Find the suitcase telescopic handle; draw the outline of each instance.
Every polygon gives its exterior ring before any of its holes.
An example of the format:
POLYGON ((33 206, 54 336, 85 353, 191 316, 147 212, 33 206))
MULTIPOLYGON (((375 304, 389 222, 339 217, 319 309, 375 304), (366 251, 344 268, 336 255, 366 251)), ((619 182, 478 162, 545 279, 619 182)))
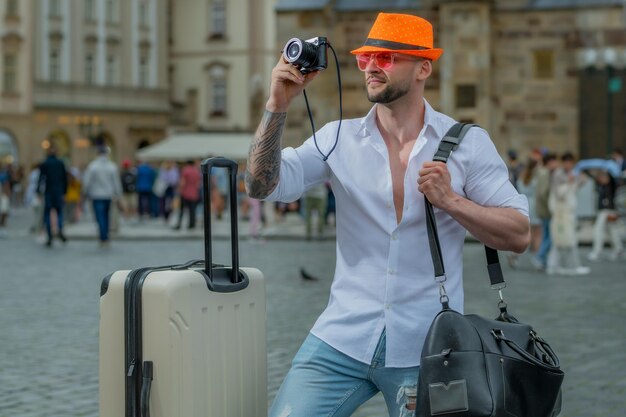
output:
POLYGON ((239 274, 238 241, 237 214, 237 189, 236 189, 238 165, 235 161, 222 157, 215 157, 206 159, 202 162, 201 167, 203 178, 204 220, 204 239, 205 261, 205 274, 213 281, 212 258, 211 209, 211 180, 210 176, 212 168, 227 168, 229 173, 231 240, 232 268, 231 283, 235 284, 241 281, 239 274))

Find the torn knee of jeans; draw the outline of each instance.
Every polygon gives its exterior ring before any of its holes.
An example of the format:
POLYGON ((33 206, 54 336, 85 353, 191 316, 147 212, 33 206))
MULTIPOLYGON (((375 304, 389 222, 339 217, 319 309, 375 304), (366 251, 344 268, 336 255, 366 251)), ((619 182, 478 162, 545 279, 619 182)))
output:
POLYGON ((396 397, 396 401, 400 408, 400 417, 409 416, 413 415, 412 411, 415 411, 415 406, 417 402, 417 385, 411 385, 409 386, 403 386, 398 390, 398 394, 396 397))
POLYGON ((411 386, 401 386, 398 391, 397 396, 397 404, 401 405, 402 412, 401 416, 410 415, 412 414, 406 413, 404 411, 413 411, 416 409, 417 385, 411 386))

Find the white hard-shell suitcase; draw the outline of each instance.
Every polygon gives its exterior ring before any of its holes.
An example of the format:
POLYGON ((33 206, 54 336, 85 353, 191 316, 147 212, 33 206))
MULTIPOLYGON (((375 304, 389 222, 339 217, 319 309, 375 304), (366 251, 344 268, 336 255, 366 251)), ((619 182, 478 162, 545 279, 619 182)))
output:
POLYGON ((130 271, 118 271, 103 279, 100 303, 100 354, 99 373, 100 417, 265 417, 267 413, 267 386, 265 320, 265 293, 263 275, 258 269, 238 267, 238 246, 235 181, 237 166, 235 162, 222 158, 211 158, 202 163, 204 195, 210 196, 208 177, 212 167, 227 167, 230 172, 232 267, 211 264, 210 202, 205 197, 205 260, 170 266, 143 268, 130 271))

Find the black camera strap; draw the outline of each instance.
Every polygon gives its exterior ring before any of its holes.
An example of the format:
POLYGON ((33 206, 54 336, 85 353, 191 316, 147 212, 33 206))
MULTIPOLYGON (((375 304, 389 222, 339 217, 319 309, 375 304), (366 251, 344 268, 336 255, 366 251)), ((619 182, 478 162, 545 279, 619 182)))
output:
POLYGON ((324 154, 319 147, 316 137, 316 131, 306 92, 306 90, 303 90, 303 93, 307 109, 308 116, 311 124, 313 135, 314 143, 318 151, 322 156, 325 162, 332 153, 336 147, 338 142, 343 115, 342 94, 342 86, 341 79, 339 62, 335 51, 331 44, 326 40, 326 44, 333 54, 335 60, 338 84, 339 98, 339 122, 338 124, 335 142, 330 150, 327 154, 324 154))

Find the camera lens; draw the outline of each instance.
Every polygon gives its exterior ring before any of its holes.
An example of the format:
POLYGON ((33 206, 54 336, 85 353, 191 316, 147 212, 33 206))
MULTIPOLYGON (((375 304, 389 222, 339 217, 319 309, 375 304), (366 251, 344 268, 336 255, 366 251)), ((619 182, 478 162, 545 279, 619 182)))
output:
POLYGON ((292 38, 287 42, 283 53, 286 61, 303 69, 307 69, 315 64, 317 60, 317 46, 311 43, 302 40, 298 38, 292 38))
POLYGON ((287 59, 290 60, 295 60, 300 54, 302 50, 301 44, 298 42, 291 42, 293 43, 289 44, 286 50, 287 59))

